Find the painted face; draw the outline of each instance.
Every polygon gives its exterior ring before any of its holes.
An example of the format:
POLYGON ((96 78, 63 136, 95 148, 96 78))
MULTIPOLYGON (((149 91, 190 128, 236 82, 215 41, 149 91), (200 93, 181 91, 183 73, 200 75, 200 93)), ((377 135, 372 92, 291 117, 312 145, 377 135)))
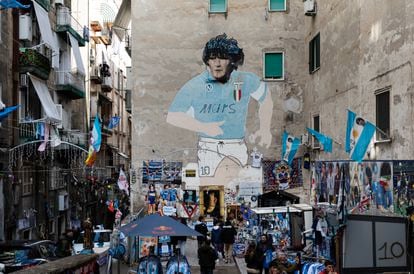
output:
POLYGON ((221 79, 225 77, 227 72, 230 61, 229 59, 221 59, 217 57, 215 58, 210 58, 207 63, 210 69, 211 75, 216 79, 221 79))

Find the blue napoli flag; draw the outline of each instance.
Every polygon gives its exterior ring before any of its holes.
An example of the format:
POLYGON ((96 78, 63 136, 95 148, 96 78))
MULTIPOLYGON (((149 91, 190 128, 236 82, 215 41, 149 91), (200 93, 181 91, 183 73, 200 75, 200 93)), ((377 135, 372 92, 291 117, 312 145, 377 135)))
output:
POLYGON ((4 8, 4 9, 11 8, 21 8, 26 9, 30 8, 30 5, 24 5, 19 2, 16 0, 0 0, 0 6, 4 8))
POLYGON ((282 139, 282 160, 286 161, 289 165, 291 164, 300 144, 300 140, 294 136, 290 135, 285 131, 284 131, 282 139))
POLYGON ((4 109, 0 110, 0 121, 5 118, 12 112, 20 107, 20 105, 15 105, 17 106, 5 107, 4 109))
POLYGON ((352 111, 348 110, 347 128, 346 133, 345 151, 349 154, 351 159, 355 161, 360 162, 363 160, 369 144, 375 132, 376 128, 373 124, 358 116, 352 111))
POLYGON ((319 132, 307 127, 308 132, 314 136, 323 146, 324 151, 327 152, 332 152, 332 138, 328 137, 329 136, 324 135, 319 132))
POLYGON ((108 125, 108 129, 112 129, 118 125, 120 121, 121 118, 118 116, 113 116, 110 120, 109 124, 108 125))

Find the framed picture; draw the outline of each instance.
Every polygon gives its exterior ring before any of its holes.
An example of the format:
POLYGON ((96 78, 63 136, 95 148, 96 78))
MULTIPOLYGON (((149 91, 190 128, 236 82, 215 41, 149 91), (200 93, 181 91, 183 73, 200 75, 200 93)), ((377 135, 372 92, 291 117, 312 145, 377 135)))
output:
POLYGON ((225 210, 224 212, 225 207, 224 200, 224 186, 207 186, 203 187, 200 187, 200 214, 209 217, 218 217, 223 216, 224 218, 225 210))

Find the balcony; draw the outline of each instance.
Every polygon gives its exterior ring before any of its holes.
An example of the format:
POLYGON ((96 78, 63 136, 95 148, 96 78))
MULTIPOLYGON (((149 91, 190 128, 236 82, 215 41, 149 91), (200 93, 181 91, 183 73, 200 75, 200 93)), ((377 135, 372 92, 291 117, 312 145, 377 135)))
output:
POLYGON ((19 52, 19 71, 22 73, 30 73, 46 81, 49 77, 49 74, 51 70, 51 63, 49 58, 38 51, 32 48, 21 48, 19 52))
POLYGON ((57 13, 57 15, 56 32, 61 34, 61 36, 66 42, 67 38, 66 32, 68 32, 74 36, 78 42, 80 47, 81 46, 85 46, 85 40, 83 37, 83 27, 77 22, 75 18, 73 18, 68 7, 63 7, 63 6, 58 8, 57 13))
POLYGON ((132 45, 132 39, 131 35, 127 34, 125 37, 125 49, 129 56, 131 57, 132 45))
POLYGON ((50 0, 34 0, 47 11, 51 10, 50 9, 50 0))
POLYGON ((56 71, 55 79, 56 87, 56 92, 59 92, 68 97, 72 99, 81 99, 85 97, 85 91, 84 82, 85 76, 75 71, 56 71))

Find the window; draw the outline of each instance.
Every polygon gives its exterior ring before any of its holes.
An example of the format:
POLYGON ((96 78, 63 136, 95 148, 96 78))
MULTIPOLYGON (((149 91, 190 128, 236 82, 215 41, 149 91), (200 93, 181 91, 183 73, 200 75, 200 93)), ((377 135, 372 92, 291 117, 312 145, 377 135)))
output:
POLYGON ((286 9, 286 0, 268 0, 269 7, 269 11, 285 11, 286 9))
POLYGON ((309 46, 309 72, 312 73, 319 69, 320 67, 320 35, 319 33, 310 41, 309 46))
POLYGON ((21 176, 22 174, 22 176, 20 180, 22 184, 22 195, 28 195, 32 194, 33 184, 33 179, 30 175, 30 168, 28 167, 23 167, 22 170, 21 176))
POLYGON ((282 52, 267 52, 269 53, 264 53, 264 78, 268 80, 283 80, 284 78, 284 56, 282 52))
POLYGON ((381 140, 388 140, 390 133, 390 98, 389 100, 390 94, 390 87, 385 88, 375 92, 376 98, 376 125, 380 130, 376 130, 376 140, 380 141, 381 140))
MULTIPOLYGON (((318 115, 314 115, 313 118, 313 129, 318 132, 320 132, 320 116, 318 115)), ((312 137, 312 146, 315 150, 316 149, 320 148, 320 145, 318 140, 313 135, 312 137)))
POLYGON ((227 12, 227 0, 210 0, 209 5, 209 13, 223 13, 227 12))

